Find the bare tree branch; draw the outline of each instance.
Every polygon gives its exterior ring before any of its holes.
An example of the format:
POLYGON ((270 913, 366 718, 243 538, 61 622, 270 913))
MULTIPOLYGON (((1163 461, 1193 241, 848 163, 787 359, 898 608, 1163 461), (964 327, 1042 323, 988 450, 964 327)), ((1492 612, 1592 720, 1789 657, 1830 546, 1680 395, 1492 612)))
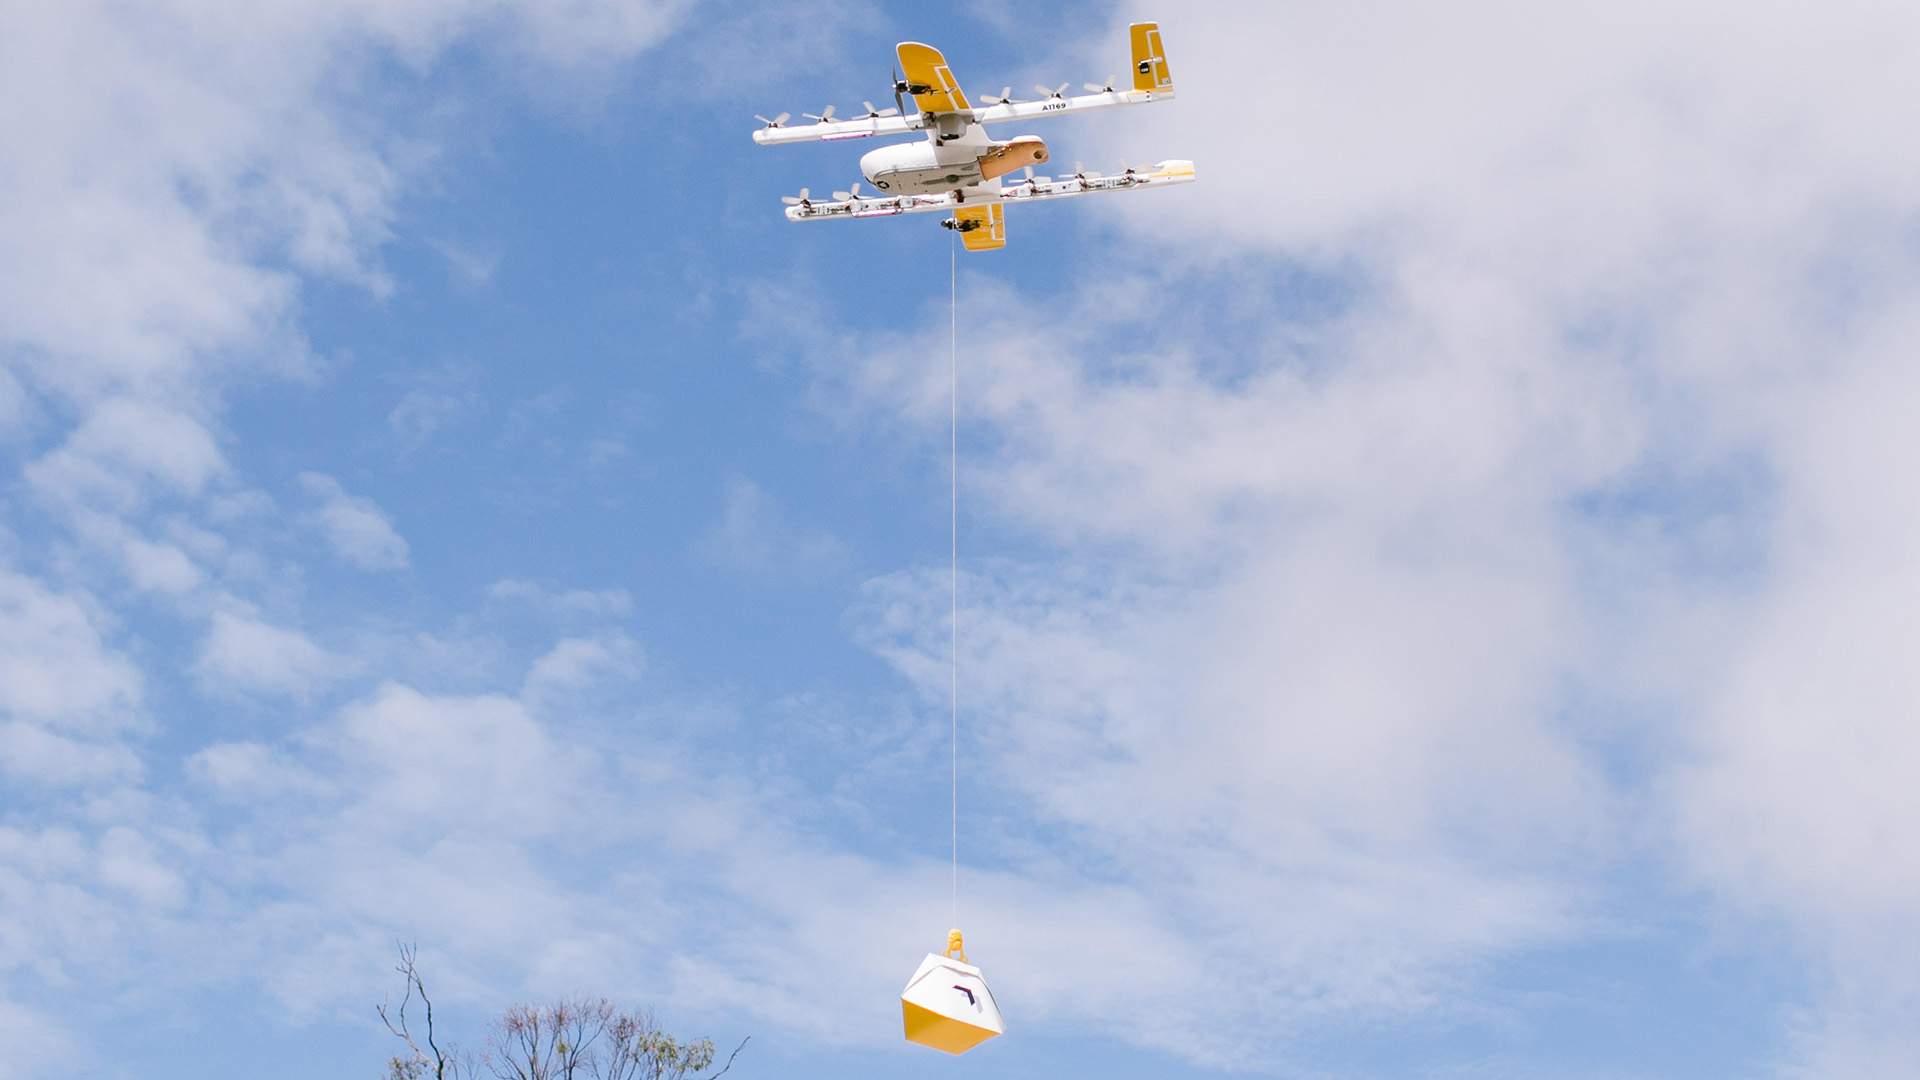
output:
POLYGON ((750 1035, 743 1038, 730 1055, 724 1067, 706 1080, 716 1080, 730 1071, 735 1059, 751 1039, 750 1035))
POLYGON ((433 1080, 457 1078, 461 1070, 458 1059, 439 1045, 431 1001, 417 967, 417 946, 411 943, 398 943, 399 960, 395 970, 403 976, 405 993, 397 1009, 390 1014, 384 1001, 375 1010, 391 1034, 403 1041, 411 1055, 408 1059, 395 1057, 390 1063, 389 1073, 393 1080, 419 1080, 425 1070, 430 1070, 433 1080), (416 995, 421 1000, 425 1013, 427 1049, 422 1049, 411 1029, 406 1010, 416 995))

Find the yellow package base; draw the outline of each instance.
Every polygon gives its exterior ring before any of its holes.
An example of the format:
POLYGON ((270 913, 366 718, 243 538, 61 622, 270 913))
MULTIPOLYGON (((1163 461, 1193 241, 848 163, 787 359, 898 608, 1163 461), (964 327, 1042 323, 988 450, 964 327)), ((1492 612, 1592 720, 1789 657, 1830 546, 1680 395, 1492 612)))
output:
POLYGON ((910 1002, 902 1001, 906 1040, 958 1055, 1000 1033, 939 1014, 910 1002))

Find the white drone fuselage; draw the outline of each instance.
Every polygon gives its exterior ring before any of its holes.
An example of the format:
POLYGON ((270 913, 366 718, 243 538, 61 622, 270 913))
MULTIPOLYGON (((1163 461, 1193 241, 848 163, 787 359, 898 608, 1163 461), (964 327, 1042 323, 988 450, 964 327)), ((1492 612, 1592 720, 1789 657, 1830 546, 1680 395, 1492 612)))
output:
POLYGON ((990 140, 978 124, 967 124, 952 136, 933 128, 925 139, 879 147, 863 155, 859 163, 862 176, 877 190, 888 195, 944 194, 990 184, 996 185, 999 177, 1022 167, 1045 162, 1049 156, 1044 140, 1030 135, 1007 140, 990 140))
POLYGON ((879 191, 891 195, 941 193, 980 184, 983 180, 978 147, 954 145, 936 146, 928 139, 879 147, 863 155, 860 161, 860 170, 866 181, 879 191))

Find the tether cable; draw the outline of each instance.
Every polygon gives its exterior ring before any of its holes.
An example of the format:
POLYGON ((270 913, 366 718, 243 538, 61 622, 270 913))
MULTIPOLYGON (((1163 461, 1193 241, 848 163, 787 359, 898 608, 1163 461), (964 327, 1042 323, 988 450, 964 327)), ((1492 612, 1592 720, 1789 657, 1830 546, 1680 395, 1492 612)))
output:
POLYGON ((952 925, 957 927, 958 860, 957 757, 958 663, 958 556, 957 551, 958 517, 957 398, 957 253, 960 234, 955 230, 950 248, 950 344, 949 367, 950 442, 950 791, 951 891, 952 925))

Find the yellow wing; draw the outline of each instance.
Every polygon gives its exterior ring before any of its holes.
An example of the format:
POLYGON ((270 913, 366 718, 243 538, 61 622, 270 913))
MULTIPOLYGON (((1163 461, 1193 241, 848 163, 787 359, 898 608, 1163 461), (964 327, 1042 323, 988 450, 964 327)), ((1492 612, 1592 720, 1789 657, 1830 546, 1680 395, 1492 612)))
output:
POLYGON ((903 42, 896 47, 903 78, 922 113, 933 114, 970 110, 971 106, 941 52, 931 46, 916 42, 903 42))
POLYGON ((1131 24, 1130 32, 1134 81, 1133 88, 1137 91, 1172 92, 1173 85, 1158 24, 1153 22, 1131 24))
POLYGON ((962 206, 956 209, 954 216, 959 226, 962 242, 968 251, 982 251, 997 250, 1005 247, 1006 241, 1003 205, 997 202, 980 205, 962 206))

